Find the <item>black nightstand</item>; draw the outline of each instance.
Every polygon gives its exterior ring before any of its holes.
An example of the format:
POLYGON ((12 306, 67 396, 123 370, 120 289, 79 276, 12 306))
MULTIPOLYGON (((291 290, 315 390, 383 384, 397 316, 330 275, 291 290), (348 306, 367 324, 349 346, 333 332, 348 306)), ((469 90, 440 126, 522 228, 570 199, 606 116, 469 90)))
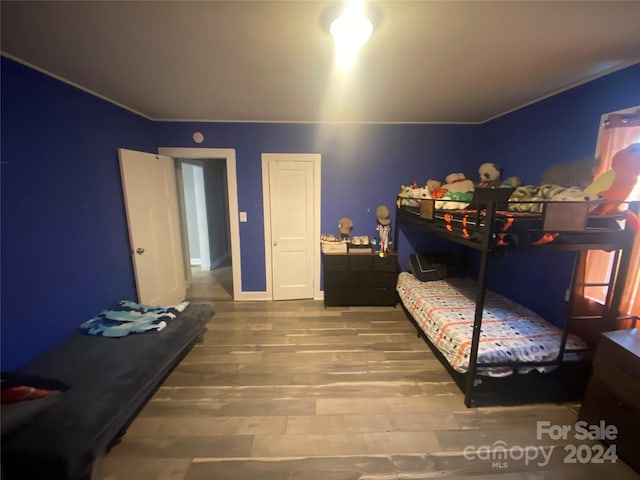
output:
POLYGON ((392 253, 383 257, 373 254, 347 253, 345 254, 323 254, 324 294, 325 306, 395 306, 398 300, 397 293, 395 289, 399 270, 397 255, 392 253))
POLYGON ((601 421, 618 429, 618 438, 605 443, 615 444, 617 448, 617 455, 628 463, 631 467, 640 473, 640 460, 637 455, 640 450, 640 333, 635 328, 631 330, 622 330, 604 333, 597 348, 594 360, 594 369, 588 385, 578 419, 586 421, 590 425, 599 425, 601 421))

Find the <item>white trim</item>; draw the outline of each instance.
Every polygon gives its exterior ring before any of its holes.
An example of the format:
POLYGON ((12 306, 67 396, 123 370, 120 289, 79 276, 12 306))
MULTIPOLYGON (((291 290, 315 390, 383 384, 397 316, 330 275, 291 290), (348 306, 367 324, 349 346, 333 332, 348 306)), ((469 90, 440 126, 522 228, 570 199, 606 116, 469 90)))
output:
POLYGON ((183 172, 180 163, 174 160, 175 173, 176 177, 178 202, 178 207, 179 221, 181 226, 180 231, 183 253, 182 251, 185 279, 185 291, 189 289, 192 285, 192 278, 191 269, 192 265, 191 260, 191 254, 188 240, 187 229, 182 227, 182 225, 186 225, 186 212, 184 198, 183 172))
POLYGON ((241 292, 241 295, 238 297, 234 297, 234 301, 271 301, 272 297, 265 292, 255 291, 250 291, 246 292, 241 292))
POLYGON ((277 160, 313 162, 314 186, 314 195, 313 202, 314 208, 313 233, 315 240, 313 250, 314 261, 313 299, 323 299, 323 293, 320 289, 321 263, 320 249, 321 207, 321 154, 317 153, 284 154, 278 153, 262 153, 262 160, 263 213, 264 219, 264 239, 266 286, 266 294, 269 300, 273 300, 273 287, 271 245, 271 234, 270 191, 268 169, 269 162, 277 160))
POLYGON ((160 154, 176 158, 180 158, 225 159, 226 163, 229 212, 230 242, 233 284, 233 292, 234 300, 244 299, 245 292, 242 292, 241 263, 241 256, 239 226, 238 201, 236 159, 235 149, 201 148, 161 147, 157 149, 160 154))
POLYGON ((265 277, 266 287, 266 294, 269 300, 273 300, 272 283, 273 285, 272 270, 271 239, 272 235, 271 229, 270 192, 270 185, 268 171, 269 160, 266 154, 262 154, 261 162, 262 174, 263 208, 264 236, 265 277))

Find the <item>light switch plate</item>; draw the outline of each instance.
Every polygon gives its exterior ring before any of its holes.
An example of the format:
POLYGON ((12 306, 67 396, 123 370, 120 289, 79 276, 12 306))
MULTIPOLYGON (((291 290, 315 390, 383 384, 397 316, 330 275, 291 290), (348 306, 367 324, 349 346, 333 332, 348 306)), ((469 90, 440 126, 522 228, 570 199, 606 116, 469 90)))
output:
POLYGON ((247 222, 247 212, 239 212, 239 216, 240 222, 247 222))

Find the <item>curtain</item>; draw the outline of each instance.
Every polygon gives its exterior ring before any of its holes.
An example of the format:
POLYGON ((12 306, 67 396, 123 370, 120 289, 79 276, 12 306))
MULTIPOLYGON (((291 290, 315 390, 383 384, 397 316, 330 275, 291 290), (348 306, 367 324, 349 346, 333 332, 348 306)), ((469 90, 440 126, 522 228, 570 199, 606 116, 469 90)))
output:
MULTIPOLYGON (((595 178, 611 168, 611 161, 614 154, 633 143, 640 142, 640 108, 633 113, 608 115, 599 139, 599 160, 594 173, 595 178)), ((640 298, 638 294, 640 283, 640 236, 636 233, 623 296, 619 310, 620 315, 640 315, 640 298)), ((613 254, 603 251, 588 251, 584 265, 585 283, 607 282, 613 258, 613 254)), ((606 288, 600 287, 585 287, 582 294, 586 297, 598 301, 603 301, 606 296, 606 288)), ((639 181, 627 200, 638 200, 640 196, 640 183, 639 181)), ((630 322, 623 322, 617 327, 626 328, 630 327, 630 322)))

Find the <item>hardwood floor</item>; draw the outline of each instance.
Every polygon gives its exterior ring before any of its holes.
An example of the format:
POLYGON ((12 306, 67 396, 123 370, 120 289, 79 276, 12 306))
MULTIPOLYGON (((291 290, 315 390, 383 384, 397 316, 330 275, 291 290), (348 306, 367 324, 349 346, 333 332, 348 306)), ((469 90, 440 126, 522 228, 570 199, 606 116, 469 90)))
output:
POLYGON ((197 345, 167 379, 122 438, 101 463, 98 473, 105 479, 168 480, 247 480, 251 479, 368 480, 469 478, 510 480, 553 479, 634 479, 639 477, 625 463, 564 464, 566 444, 583 445, 589 455, 594 441, 536 439, 536 421, 547 421, 554 425, 574 425, 577 420, 575 405, 542 404, 516 407, 466 408, 460 392, 399 308, 324 308, 320 301, 294 301, 290 302, 217 302, 203 343, 197 345))

